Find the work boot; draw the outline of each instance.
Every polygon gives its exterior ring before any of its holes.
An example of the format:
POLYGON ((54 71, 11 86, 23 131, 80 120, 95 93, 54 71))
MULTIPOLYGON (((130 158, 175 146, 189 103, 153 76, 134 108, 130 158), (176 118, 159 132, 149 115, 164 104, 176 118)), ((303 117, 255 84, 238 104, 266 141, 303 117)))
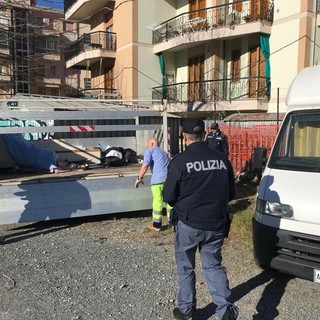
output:
POLYGON ((148 224, 147 227, 147 228, 152 231, 159 232, 161 231, 161 227, 157 227, 152 224, 148 224))
POLYGON ((195 314, 195 310, 194 310, 187 314, 185 314, 177 307, 173 309, 173 314, 175 319, 180 320, 191 320, 196 318, 194 318, 195 314))

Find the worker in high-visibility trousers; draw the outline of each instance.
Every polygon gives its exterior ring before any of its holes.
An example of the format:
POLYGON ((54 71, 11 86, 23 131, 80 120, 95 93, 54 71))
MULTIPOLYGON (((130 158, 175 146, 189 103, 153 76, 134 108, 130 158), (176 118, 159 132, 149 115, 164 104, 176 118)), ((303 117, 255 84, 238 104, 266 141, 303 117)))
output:
MULTIPOLYGON (((138 187, 140 183, 143 183, 143 177, 146 173, 149 167, 152 173, 151 178, 151 188, 153 199, 152 206, 153 210, 152 215, 152 225, 149 226, 149 228, 156 231, 160 231, 162 226, 162 220, 163 200, 162 193, 165 181, 167 177, 167 171, 169 163, 169 158, 167 154, 159 146, 159 141, 155 138, 148 140, 146 152, 145 150, 144 155, 143 163, 140 170, 135 186, 138 187)), ((168 221, 170 221, 170 215, 171 207, 166 203, 167 215, 168 221)))

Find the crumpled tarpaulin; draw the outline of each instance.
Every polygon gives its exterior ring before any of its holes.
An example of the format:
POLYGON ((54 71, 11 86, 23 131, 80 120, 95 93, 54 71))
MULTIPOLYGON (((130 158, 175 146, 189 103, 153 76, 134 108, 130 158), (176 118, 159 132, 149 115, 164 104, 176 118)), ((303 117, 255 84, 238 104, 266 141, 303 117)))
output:
POLYGON ((42 148, 37 146, 31 142, 24 139, 22 135, 18 134, 4 134, 3 138, 7 146, 9 152, 11 156, 16 162, 20 167, 28 168, 36 170, 49 170, 56 167, 57 159, 57 155, 52 151, 48 149, 42 148))

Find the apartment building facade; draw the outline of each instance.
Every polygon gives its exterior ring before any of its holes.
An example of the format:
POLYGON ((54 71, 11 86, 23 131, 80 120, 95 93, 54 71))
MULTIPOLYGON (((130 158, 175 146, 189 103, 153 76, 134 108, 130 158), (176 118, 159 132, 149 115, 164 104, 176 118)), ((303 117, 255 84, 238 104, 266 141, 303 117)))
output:
POLYGON ((76 38, 77 34, 77 24, 66 21, 62 10, 57 10, 49 8, 37 7, 34 0, 12 0, 0 2, 0 98, 9 98, 17 93, 58 96, 64 96, 68 95, 73 96, 78 94, 79 82, 79 72, 75 70, 69 70, 65 69, 64 50, 65 46, 76 38))
POLYGON ((119 1, 97 0, 93 1, 83 0, 65 0, 65 19, 89 24, 91 29, 89 33, 85 33, 74 43, 68 47, 68 55, 66 55, 66 67, 91 71, 91 95, 96 98, 121 98, 125 100, 151 100, 152 87, 159 85, 161 80, 161 74, 157 55, 153 54, 152 30, 147 28, 155 22, 155 1, 151 0, 127 1, 119 1))
POLYGON ((197 111, 199 114, 211 116, 216 113, 222 118, 234 112, 286 112, 285 98, 289 85, 294 77, 302 68, 315 64, 320 60, 319 13, 318 0, 291 0, 289 5, 287 0, 248 0, 236 1, 214 0, 144 0, 134 1, 82 0, 65 0, 65 9, 66 19, 88 22, 92 28, 88 36, 86 49, 74 54, 72 58, 66 61, 69 68, 79 67, 91 69, 93 87, 116 93, 125 99, 151 99, 164 102, 169 111, 181 113, 197 111))

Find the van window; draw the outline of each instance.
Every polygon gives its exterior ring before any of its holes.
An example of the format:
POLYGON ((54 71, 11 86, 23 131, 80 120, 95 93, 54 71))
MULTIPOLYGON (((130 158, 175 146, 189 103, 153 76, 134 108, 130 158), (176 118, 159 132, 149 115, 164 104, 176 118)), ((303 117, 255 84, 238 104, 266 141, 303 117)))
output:
POLYGON ((320 172, 320 112, 303 112, 299 111, 291 114, 287 117, 282 126, 269 162, 269 167, 288 170, 292 170, 316 172, 320 172))

